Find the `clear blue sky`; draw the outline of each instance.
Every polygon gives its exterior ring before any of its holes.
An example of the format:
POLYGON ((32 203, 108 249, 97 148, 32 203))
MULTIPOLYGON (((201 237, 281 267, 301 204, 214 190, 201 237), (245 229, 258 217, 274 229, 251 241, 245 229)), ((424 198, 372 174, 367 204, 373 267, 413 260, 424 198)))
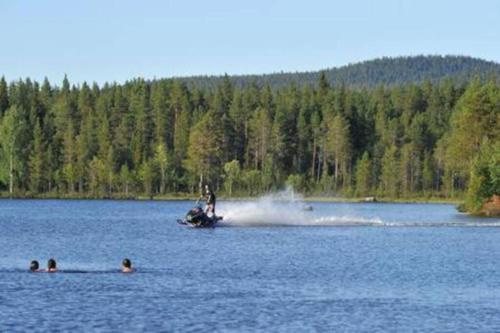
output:
POLYGON ((11 80, 21 77, 29 77, 39 80, 46 76, 54 83, 59 84, 65 72, 72 82, 93 81, 122 81, 139 76, 148 78, 208 74, 234 74, 316 70, 384 56, 427 54, 453 54, 468 55, 500 62, 500 1, 477 0, 473 1, 430 0, 410 1, 321 1, 261 0, 241 1, 233 0, 181 1, 83 0, 79 1, 65 0, 0 0, 0 74, 11 80))

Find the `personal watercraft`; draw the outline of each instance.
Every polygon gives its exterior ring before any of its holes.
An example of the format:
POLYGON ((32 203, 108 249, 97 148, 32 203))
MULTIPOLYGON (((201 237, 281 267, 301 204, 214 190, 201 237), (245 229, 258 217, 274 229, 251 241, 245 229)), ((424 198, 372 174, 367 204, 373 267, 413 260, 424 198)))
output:
POLYGON ((214 214, 208 216, 199 204, 190 210, 189 210, 184 219, 176 220, 180 224, 185 225, 197 228, 210 228, 215 226, 218 222, 223 220, 223 216, 217 216, 214 214))

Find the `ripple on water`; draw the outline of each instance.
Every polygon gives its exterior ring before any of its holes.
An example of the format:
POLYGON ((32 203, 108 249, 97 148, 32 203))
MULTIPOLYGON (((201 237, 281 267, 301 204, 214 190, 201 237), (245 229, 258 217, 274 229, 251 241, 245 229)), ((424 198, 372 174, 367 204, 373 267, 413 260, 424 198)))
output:
POLYGON ((500 268, 496 260, 500 255, 500 221, 496 219, 483 220, 458 214, 453 206, 445 205, 312 203, 314 212, 297 211, 284 204, 267 206, 263 209, 244 203, 221 202, 217 209, 229 218, 225 224, 241 227, 206 230, 185 229, 174 222, 192 206, 191 202, 65 201, 48 200, 0 200, 0 332, 49 331, 369 331, 497 331, 500 324, 500 268), (61 272, 52 274, 26 272, 30 261, 37 258, 43 267, 50 256, 56 258, 61 272), (123 257, 131 258, 138 272, 124 275, 118 271, 123 257), (275 218, 293 228, 276 228, 275 218), (271 219, 265 213, 272 208, 271 219), (330 228, 345 225, 358 227, 330 228))

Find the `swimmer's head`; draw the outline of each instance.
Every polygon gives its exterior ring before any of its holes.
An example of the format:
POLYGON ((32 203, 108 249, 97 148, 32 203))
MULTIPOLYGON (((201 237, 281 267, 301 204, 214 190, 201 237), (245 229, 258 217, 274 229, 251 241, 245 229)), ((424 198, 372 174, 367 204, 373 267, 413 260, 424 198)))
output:
POLYGON ((48 260, 47 267, 49 271, 52 270, 56 270, 56 263, 55 259, 52 258, 48 260))
POLYGON ((39 265, 38 261, 34 260, 32 260, 30 264, 30 270, 34 272, 35 271, 39 270, 39 265))
POLYGON ((131 261, 127 258, 125 258, 124 260, 123 258, 122 265, 125 269, 126 268, 130 269, 131 267, 131 261))

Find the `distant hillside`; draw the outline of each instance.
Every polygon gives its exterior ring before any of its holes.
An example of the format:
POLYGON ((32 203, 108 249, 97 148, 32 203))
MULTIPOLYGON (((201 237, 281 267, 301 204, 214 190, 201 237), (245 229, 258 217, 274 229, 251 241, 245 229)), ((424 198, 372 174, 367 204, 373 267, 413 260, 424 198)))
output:
MULTIPOLYGON (((343 84, 353 87, 371 87, 381 84, 390 86, 421 82, 427 80, 434 82, 449 78, 458 83, 465 82, 476 76, 486 79, 495 76, 500 78, 500 63, 464 56, 422 56, 400 57, 391 58, 386 57, 324 70, 327 78, 334 85, 343 84)), ((298 85, 316 85, 321 71, 314 71, 310 72, 280 73, 257 75, 240 75, 230 76, 231 80, 238 88, 253 83, 261 86, 268 83, 274 88, 284 87, 294 82, 298 85)), ((213 88, 222 80, 223 76, 193 76, 180 79, 189 84, 202 88, 213 88)))

